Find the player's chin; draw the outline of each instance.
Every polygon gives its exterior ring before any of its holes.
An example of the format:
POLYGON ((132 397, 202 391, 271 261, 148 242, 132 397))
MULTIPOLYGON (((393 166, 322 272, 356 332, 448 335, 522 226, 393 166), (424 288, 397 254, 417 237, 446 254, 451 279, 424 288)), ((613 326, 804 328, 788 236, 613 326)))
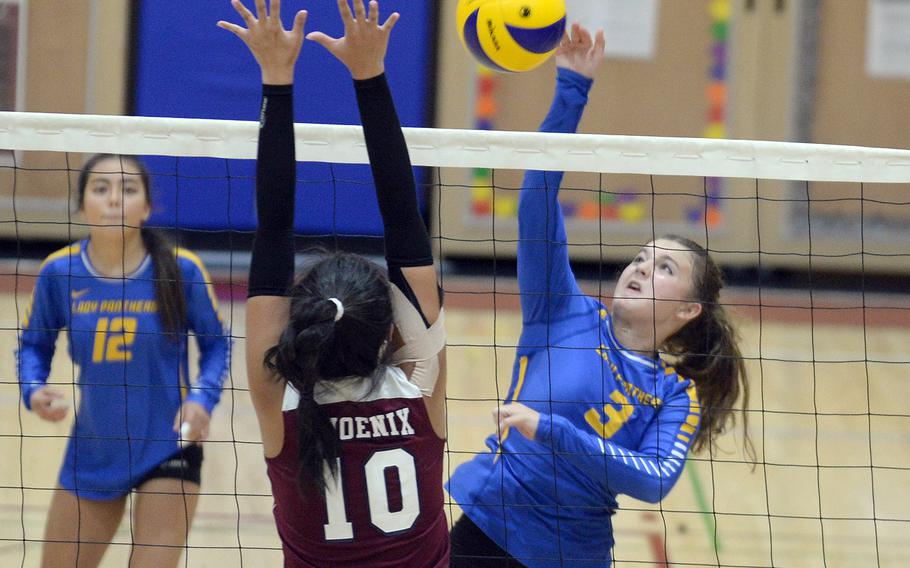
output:
POLYGON ((106 234, 111 233, 121 233, 139 230, 141 223, 128 220, 103 220, 97 223, 91 225, 91 230, 94 232, 102 232, 106 234))
POLYGON ((661 315, 660 304, 655 302, 652 298, 646 297, 626 297, 620 296, 613 299, 612 308, 612 313, 626 321, 652 325, 656 319, 660 319, 661 315))
POLYGON ((625 313, 641 313, 645 315, 653 315, 655 303, 652 298, 639 295, 624 295, 620 294, 613 297, 613 309, 621 311, 625 313))

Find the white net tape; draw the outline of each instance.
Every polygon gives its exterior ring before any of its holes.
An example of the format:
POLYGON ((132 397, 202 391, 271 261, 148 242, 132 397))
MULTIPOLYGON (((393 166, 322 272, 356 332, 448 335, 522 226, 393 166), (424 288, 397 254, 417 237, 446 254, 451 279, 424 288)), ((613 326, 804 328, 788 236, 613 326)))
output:
MULTIPOLYGON (((612 173, 697 176, 814 181, 910 182, 910 151, 889 149, 744 140, 725 140, 598 135, 404 128, 414 166, 467 167, 498 169, 534 169, 612 173)), ((0 112, 0 148, 11 150, 34 150, 255 159, 258 124, 247 121, 239 121, 0 112)), ((366 152, 360 126, 297 124, 297 160, 339 163, 366 163, 366 152)))

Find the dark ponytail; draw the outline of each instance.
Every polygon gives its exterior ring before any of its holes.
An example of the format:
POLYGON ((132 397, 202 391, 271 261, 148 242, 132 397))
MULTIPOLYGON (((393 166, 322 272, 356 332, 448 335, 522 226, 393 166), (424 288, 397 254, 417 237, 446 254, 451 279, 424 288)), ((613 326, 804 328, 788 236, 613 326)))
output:
POLYGON ((154 270, 155 287, 159 318, 163 330, 175 339, 182 333, 186 325, 186 301, 184 293, 181 274, 176 259, 176 252, 173 246, 157 231, 143 227, 141 231, 141 237, 146 248, 152 259, 154 270))
POLYGON ((393 320, 388 280, 379 267, 358 255, 338 252, 322 258, 307 271, 291 289, 289 323, 282 333, 277 344, 265 353, 265 365, 289 382, 300 394, 298 411, 300 480, 302 484, 312 483, 320 490, 326 490, 324 473, 326 464, 333 475, 337 474, 336 458, 340 455, 339 441, 334 427, 315 399, 317 383, 327 384, 334 380, 355 377, 376 379, 383 347, 387 341, 393 320), (336 298, 343 306, 343 317, 335 321, 338 308, 329 298, 336 298))
MULTIPOLYGON (((150 228, 142 227, 140 232, 143 243, 153 262, 156 297, 161 325, 163 330, 176 340, 186 327, 186 305, 181 276, 174 248, 163 236, 150 228)), ((78 201, 79 209, 83 206, 86 188, 91 174, 95 171, 98 163, 108 159, 120 161, 121 171, 125 162, 129 163, 134 169, 128 173, 140 176, 147 204, 152 205, 151 195, 150 174, 145 165, 135 156, 108 154, 95 154, 86 161, 78 176, 78 201)))
POLYGON ((689 250, 693 260, 692 285, 694 300, 702 305, 702 313, 666 341, 662 350, 676 358, 674 365, 680 375, 694 381, 701 409, 701 427, 693 444, 693 451, 697 452, 714 445, 718 435, 735 425, 736 417, 734 410, 740 398, 743 412, 744 451, 749 459, 755 461, 755 450, 748 433, 748 417, 749 387, 743 358, 738 345, 738 334, 729 320, 727 312, 719 301, 720 291, 724 286, 723 273, 704 248, 690 239, 673 235, 662 237, 677 243, 689 250))
POLYGON ((307 295, 302 297, 294 296, 292 300, 291 319, 288 326, 282 331, 278 344, 267 351, 265 357, 266 365, 294 386, 300 396, 298 410, 300 480, 313 482, 321 489, 325 489, 324 466, 327 462, 333 476, 337 474, 336 459, 339 455, 339 444, 332 424, 315 400, 315 386, 320 377, 318 370, 319 354, 334 333, 334 323, 335 305, 326 300, 316 301, 315 297, 307 295), (305 297, 311 301, 302 301, 305 297))

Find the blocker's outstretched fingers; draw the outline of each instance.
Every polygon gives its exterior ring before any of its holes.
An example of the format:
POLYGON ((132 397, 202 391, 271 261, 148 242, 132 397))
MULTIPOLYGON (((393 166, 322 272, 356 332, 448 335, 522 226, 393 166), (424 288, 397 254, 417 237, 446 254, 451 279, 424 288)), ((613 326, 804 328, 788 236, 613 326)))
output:
MULTIPOLYGON (((400 18, 400 14, 394 11, 380 27, 383 32, 389 33, 394 27, 397 22, 400 18)), ((378 19, 378 12, 377 17, 378 19)))
POLYGON ((308 13, 304 10, 302 10, 297 12, 295 16, 294 22, 292 30, 292 34, 296 37, 296 36, 303 37, 303 29, 308 16, 308 13))
MULTIPOLYGON (((273 18, 255 20, 239 0, 232 0, 232 3, 248 25, 246 29, 228 22, 219 21, 218 26, 235 34, 250 50, 260 67, 264 84, 282 85, 293 83, 295 65, 304 40, 303 30, 307 17, 306 10, 298 11, 295 16, 293 26, 290 30, 285 30, 280 17, 280 0, 271 0, 273 18)), ((265 0, 256 0, 257 11, 262 15, 265 10, 265 0)))
POLYGON ((223 21, 217 22, 217 26, 233 33, 242 40, 244 40, 247 33, 248 33, 247 29, 235 24, 229 22, 223 21))
POLYGON ((369 3, 369 11, 367 17, 367 21, 378 25, 379 15, 378 2, 375 0, 371 0, 369 3))
POLYGON ((365 8, 362 0, 353 0, 355 18, 357 22, 363 22, 367 20, 367 16, 365 8))
POLYGON ((345 36, 336 39, 318 31, 309 33, 306 38, 321 45, 346 66, 355 80, 364 80, 384 74, 384 58, 387 51, 390 33, 399 17, 397 13, 393 13, 382 26, 376 25, 380 17, 378 2, 374 1, 370 3, 370 20, 367 19, 366 12, 362 1, 355 0, 354 7, 358 19, 354 20, 346 0, 338 0, 339 13, 345 25, 345 36))
POLYGON ((349 26, 354 20, 354 16, 348 3, 348 0, 338 0, 337 3, 340 15, 346 32, 347 32, 349 26))
POLYGON ((231 3, 232 6, 235 10, 241 17, 248 28, 252 26, 257 23, 257 21, 253 14, 252 14, 240 0, 232 0, 231 3))
POLYGON ((268 13, 267 15, 265 0, 255 0, 255 4, 257 13, 257 17, 260 21, 264 21, 268 19, 268 13))

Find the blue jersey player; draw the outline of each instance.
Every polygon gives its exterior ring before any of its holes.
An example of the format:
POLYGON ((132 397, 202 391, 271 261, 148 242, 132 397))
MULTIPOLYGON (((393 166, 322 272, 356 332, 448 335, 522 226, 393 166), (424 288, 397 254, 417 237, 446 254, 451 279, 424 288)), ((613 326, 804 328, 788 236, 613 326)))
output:
MULTIPOLYGON (((680 477, 690 448, 698 449, 727 425, 740 390, 745 388, 745 375, 734 332, 717 300, 722 281, 720 271, 701 246, 672 235, 646 244, 619 276, 610 308, 581 292, 569 264, 566 233, 557 197, 562 172, 527 172, 520 196, 518 262, 523 327, 507 403, 494 414, 499 430, 486 441, 489 450, 457 468, 447 488, 465 513, 452 529, 452 566, 611 566, 612 520, 620 493, 653 503, 662 499, 680 477), (672 355, 672 367, 660 354, 672 355)), ((557 51, 558 78, 554 103, 540 130, 548 132, 574 133, 584 110, 593 74, 603 59, 604 40, 602 31, 594 38, 576 23, 557 51)))
POLYGON ((90 230, 90 237, 52 254, 42 263, 31 302, 23 318, 18 355, 18 373, 25 406, 46 420, 61 421, 70 408, 62 391, 46 384, 59 330, 67 329, 70 357, 78 368, 79 406, 48 516, 45 538, 44 566, 54 566, 97 565, 120 522, 128 494, 135 489, 132 562, 137 565, 176 566, 196 507, 202 457, 202 447, 195 443, 207 438, 210 414, 220 398, 229 358, 229 340, 217 312, 217 301, 205 267, 194 253, 167 245, 158 235, 142 226, 151 212, 148 171, 137 159, 124 156, 96 155, 87 162, 79 178, 79 207, 90 230), (188 371, 188 330, 194 333, 200 350, 199 376, 191 382, 188 371))

